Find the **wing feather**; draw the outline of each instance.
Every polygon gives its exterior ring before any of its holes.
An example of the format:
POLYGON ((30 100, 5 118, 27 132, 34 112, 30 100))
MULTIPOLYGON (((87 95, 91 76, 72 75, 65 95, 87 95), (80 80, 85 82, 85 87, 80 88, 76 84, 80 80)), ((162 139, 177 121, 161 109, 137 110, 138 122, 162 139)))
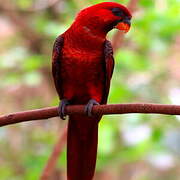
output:
POLYGON ((113 49, 111 44, 110 41, 106 40, 105 42, 104 51, 105 67, 105 72, 106 76, 105 83, 105 89, 103 98, 103 102, 101 103, 105 104, 107 103, 107 99, 109 92, 110 87, 110 83, 114 68, 114 62, 113 53, 113 49))
POLYGON ((52 73, 54 81, 55 87, 60 97, 61 93, 61 88, 62 90, 61 85, 60 72, 61 64, 62 54, 62 50, 64 42, 64 39, 62 35, 61 35, 57 37, 54 43, 52 55, 52 73))

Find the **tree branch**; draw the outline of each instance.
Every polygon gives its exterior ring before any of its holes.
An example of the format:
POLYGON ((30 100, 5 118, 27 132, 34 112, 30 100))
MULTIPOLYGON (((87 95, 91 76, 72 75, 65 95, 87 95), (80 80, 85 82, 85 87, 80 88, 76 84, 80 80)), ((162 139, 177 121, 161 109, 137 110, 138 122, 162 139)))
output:
POLYGON ((66 142, 67 134, 67 126, 60 135, 58 140, 54 147, 52 154, 51 154, 47 163, 44 169, 40 178, 40 180, 49 180, 49 178, 50 178, 52 174, 54 169, 55 169, 57 161, 59 157, 59 156, 63 149, 66 142))
MULTIPOLYGON (((102 105, 98 105, 93 107, 92 113, 94 114, 101 115, 116 114, 137 113, 144 113, 148 114, 153 113, 157 114, 174 115, 180 115, 180 105, 171 105, 155 104, 133 103, 131 104, 120 104, 102 105)), ((46 119, 58 116, 58 114, 57 107, 50 107, 46 108, 38 109, 26 111, 14 113, 6 115, 0 116, 0 126, 3 126, 11 124, 23 122, 28 121, 46 119)), ((66 113, 67 115, 76 114, 85 114, 84 109, 85 105, 74 105, 72 106, 68 106, 66 109, 66 113)))

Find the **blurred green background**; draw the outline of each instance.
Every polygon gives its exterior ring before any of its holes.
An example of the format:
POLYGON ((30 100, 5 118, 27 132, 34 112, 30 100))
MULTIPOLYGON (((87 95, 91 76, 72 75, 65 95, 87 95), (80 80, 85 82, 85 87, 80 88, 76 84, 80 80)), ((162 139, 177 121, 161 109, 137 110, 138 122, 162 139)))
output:
MULTIPOLYGON (((98 0, 9 0, 4 1, 0 0, 0 104, 0 115, 12 112, 57 105, 58 101, 51 75, 51 53, 54 40, 58 35, 62 33, 69 27, 78 11, 86 6, 98 3, 104 1, 98 0)), ((123 103, 144 102, 170 104, 180 104, 180 0, 140 0, 134 2, 135 11, 133 15, 132 26, 130 32, 126 35, 123 43, 115 52, 115 70, 113 77, 109 99, 109 103, 123 103)), ((180 177, 180 117, 176 116, 150 115, 138 114, 104 116, 100 123, 99 136, 99 144, 97 165, 96 180, 104 180, 108 179, 117 180, 178 180, 180 177)), ((23 123, 0 128, 0 179, 5 180, 34 180, 39 178, 46 163, 59 136, 67 122, 62 122, 57 118, 53 118, 53 120, 30 122, 23 123)), ((57 166, 50 179, 65 179, 66 169, 66 163, 65 146, 63 153, 61 153, 57 166)), ((118 30, 114 30, 108 34, 108 39, 112 40, 118 30)), ((119 0, 118 2, 127 5, 129 0, 119 0)))

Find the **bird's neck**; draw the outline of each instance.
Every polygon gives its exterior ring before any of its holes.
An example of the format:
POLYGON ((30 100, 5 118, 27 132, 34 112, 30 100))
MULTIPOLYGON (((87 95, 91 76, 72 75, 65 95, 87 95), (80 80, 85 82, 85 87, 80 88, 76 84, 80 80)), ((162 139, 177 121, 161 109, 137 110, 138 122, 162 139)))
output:
POLYGON ((102 50, 103 45, 106 39, 106 33, 102 32, 95 27, 93 28, 84 25, 80 25, 77 23, 73 23, 71 27, 70 27, 66 33, 68 38, 68 39, 74 47, 75 48, 79 48, 88 49, 92 51, 92 50, 96 50, 100 49, 102 50))

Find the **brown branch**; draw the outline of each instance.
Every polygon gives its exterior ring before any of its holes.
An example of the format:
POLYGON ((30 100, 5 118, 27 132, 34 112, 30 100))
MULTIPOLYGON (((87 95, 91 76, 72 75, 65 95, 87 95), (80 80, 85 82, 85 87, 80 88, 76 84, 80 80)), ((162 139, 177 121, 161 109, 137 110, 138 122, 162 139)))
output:
MULTIPOLYGON (((112 44, 114 51, 115 51, 122 46, 124 37, 124 33, 119 31, 115 33, 112 40, 112 44)), ((135 13, 134 12, 136 9, 138 2, 138 0, 130 0, 127 6, 131 13, 135 13)))
MULTIPOLYGON (((98 105, 93 107, 92 113, 95 114, 101 115, 116 114, 137 113, 144 113, 148 114, 153 113, 157 114, 174 115, 180 115, 180 105, 171 105, 155 104, 133 103, 131 104, 120 104, 102 105, 98 105)), ((23 122, 27 121, 38 120, 47 119, 49 118, 58 116, 58 114, 57 107, 47 107, 49 108, 45 108, 32 110, 21 112, 14 113, 7 115, 0 116, 0 126, 3 126, 11 124, 23 122)), ((67 115, 76 114, 84 114, 84 105, 76 105, 72 106, 68 106, 66 109, 66 113, 67 115)))
POLYGON ((62 133, 61 133, 57 142, 54 147, 52 154, 51 154, 49 159, 44 169, 40 178, 40 180, 48 180, 51 176, 53 172, 53 170, 54 170, 57 163, 57 161, 59 157, 59 156, 63 149, 66 142, 67 134, 67 129, 66 127, 62 133))

